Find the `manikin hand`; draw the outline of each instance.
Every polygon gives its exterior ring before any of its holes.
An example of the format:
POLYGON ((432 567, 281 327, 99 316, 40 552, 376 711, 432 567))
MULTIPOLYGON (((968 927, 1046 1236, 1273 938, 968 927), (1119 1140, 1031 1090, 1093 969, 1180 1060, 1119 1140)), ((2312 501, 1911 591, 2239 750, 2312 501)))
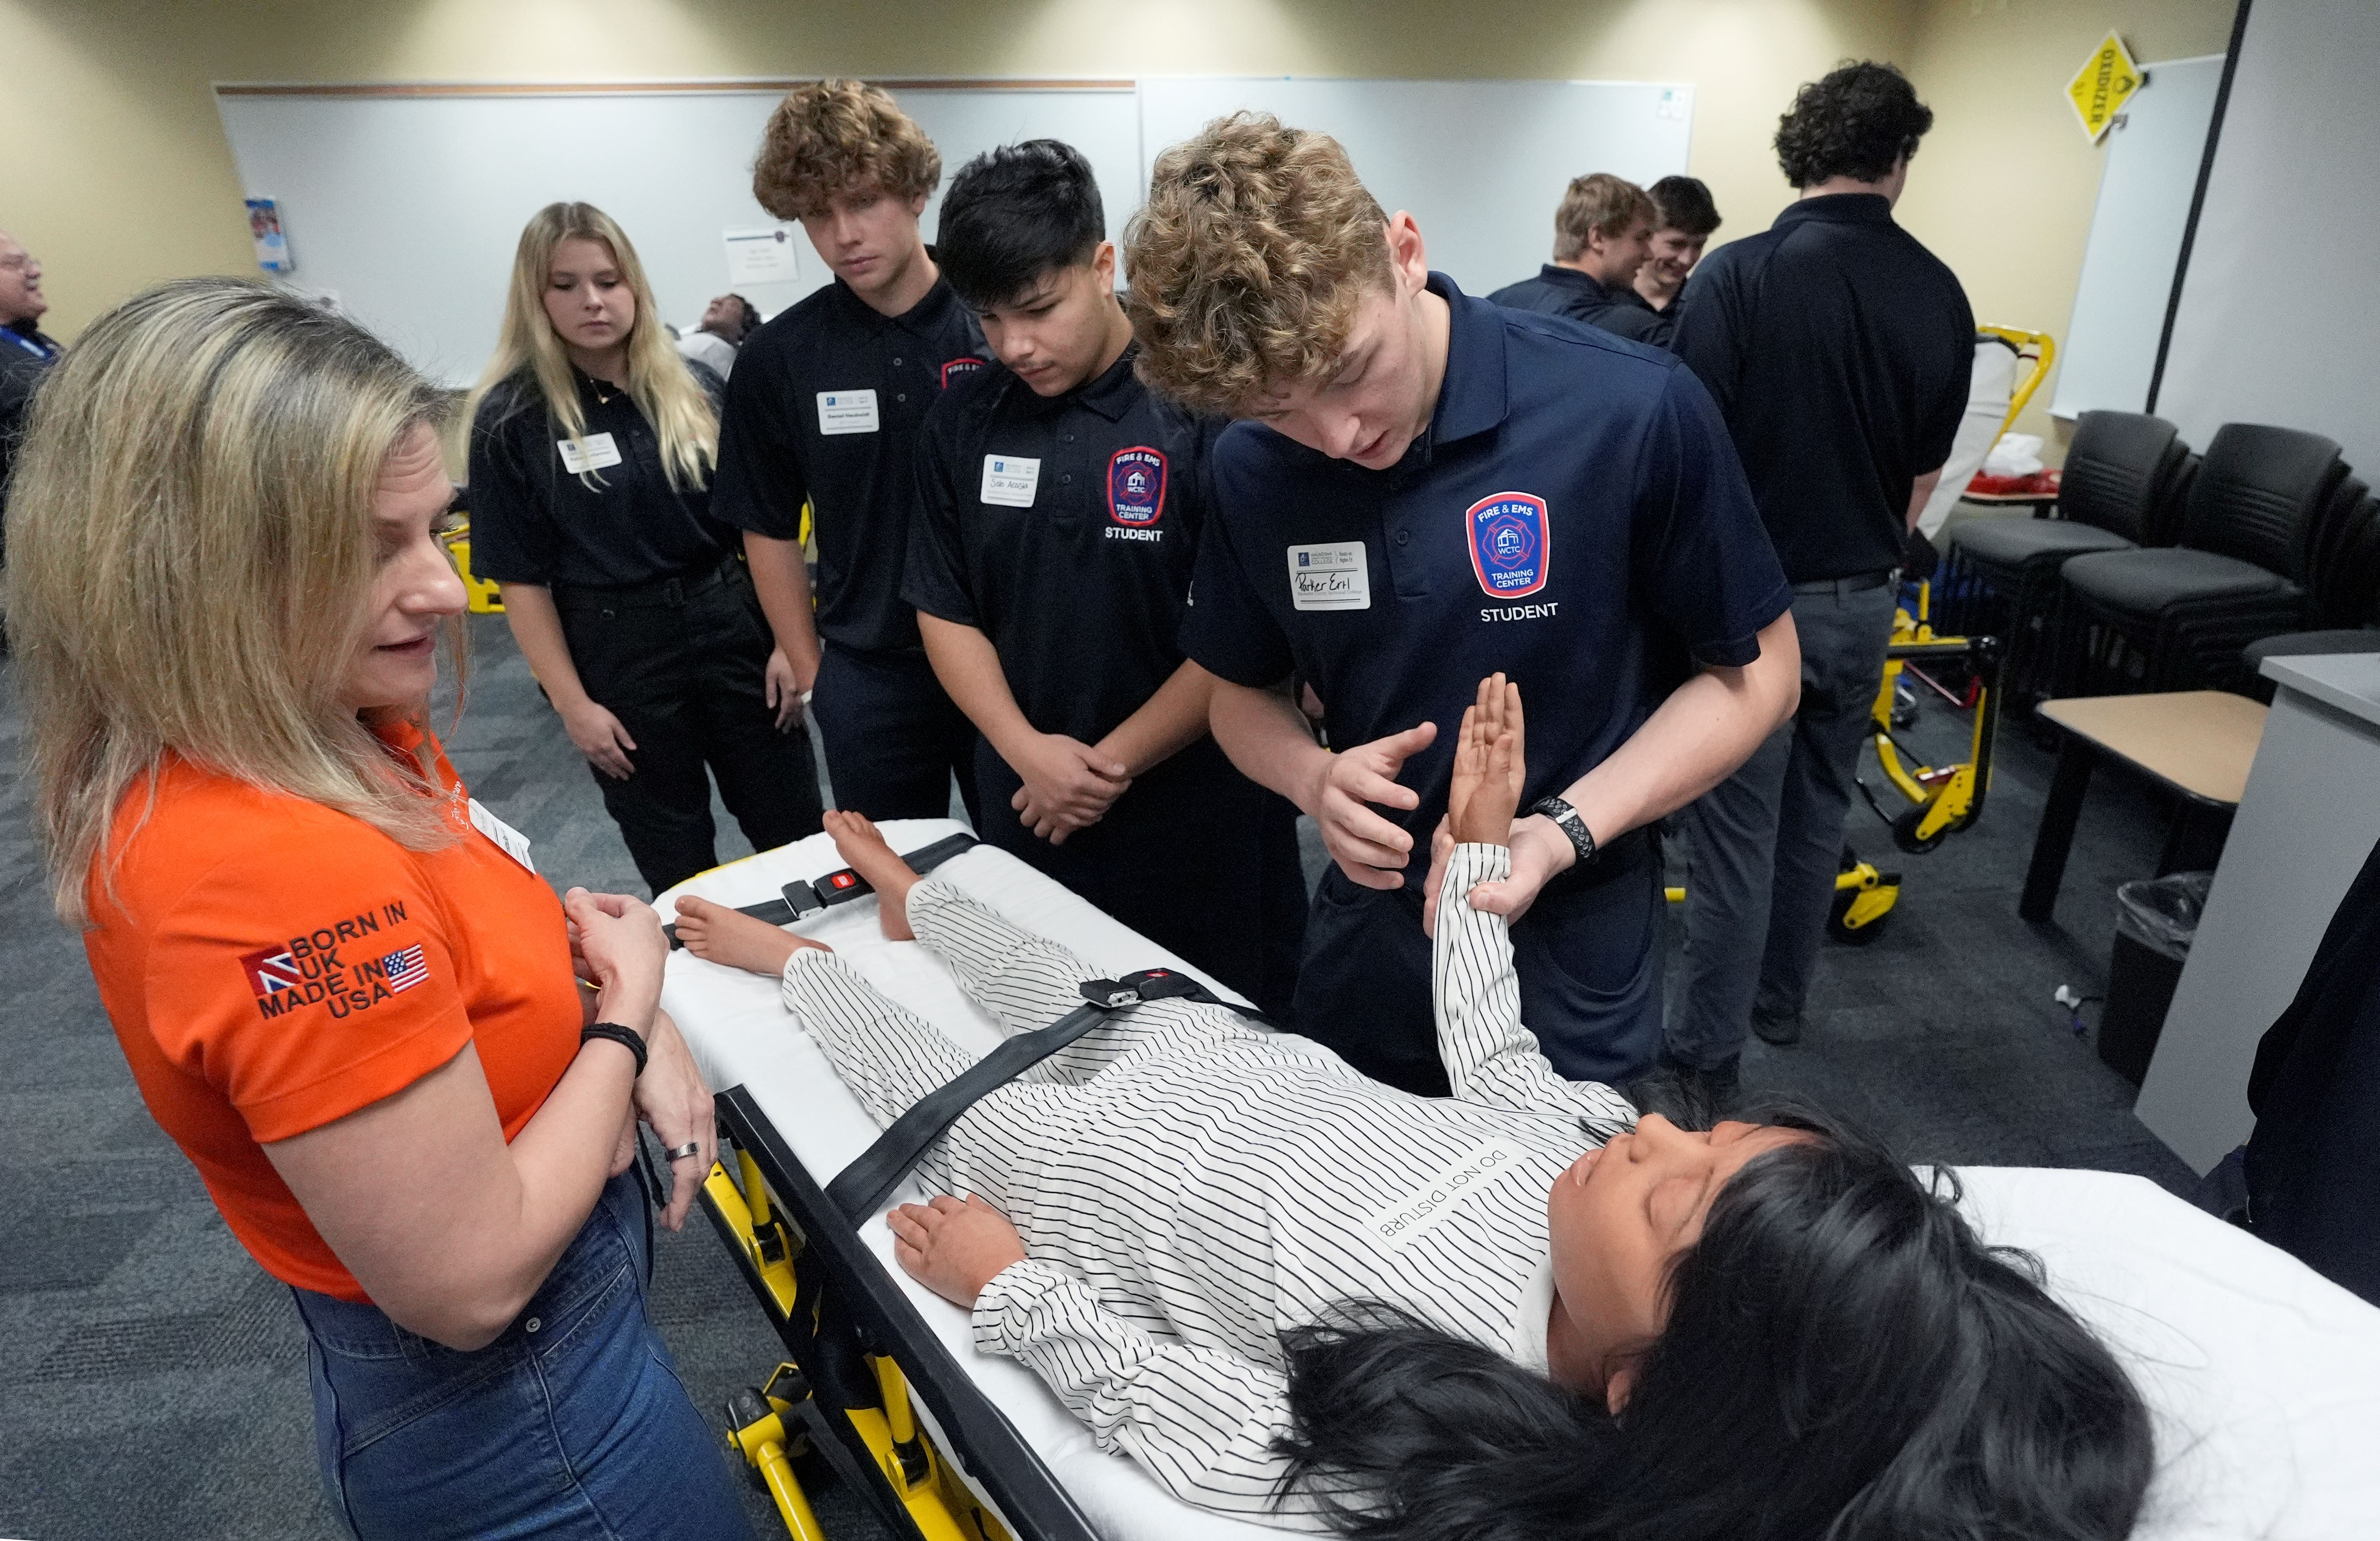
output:
POLYGON ((1065 735, 1038 734, 1013 766, 1025 783, 1013 797, 1011 805, 1038 837, 1061 845, 1069 834, 1098 822, 1132 783, 1123 764, 1065 735))
POLYGON ((943 1298, 971 1311, 984 1288, 1005 1268, 1026 1258, 1019 1233, 1001 1212, 980 1198, 937 1195, 927 1205, 902 1205, 887 1216, 887 1224, 896 1236, 895 1257, 905 1270, 943 1298))
MULTIPOLYGON (((1510 844, 1515 826, 1513 817, 1525 778, 1525 733, 1519 688, 1499 672, 1481 681, 1473 705, 1465 711, 1450 783, 1449 811, 1433 833, 1431 867, 1425 888, 1425 934, 1434 935, 1440 884, 1453 847, 1459 843, 1510 844)), ((1491 887, 1482 884, 1475 895, 1491 887)))
POLYGON ((1401 887, 1413 843, 1411 836, 1374 811, 1374 806, 1410 811, 1419 805, 1419 793, 1395 781, 1405 761, 1435 741, 1437 725, 1426 721, 1414 728, 1330 755, 1322 764, 1318 784, 1309 801, 1325 846, 1347 878, 1367 888, 1392 890, 1401 887))
POLYGON ((1507 844, 1524 783, 1524 726, 1519 688, 1500 672, 1481 681, 1474 705, 1465 709, 1451 774, 1447 818, 1452 841, 1457 844, 1507 844))

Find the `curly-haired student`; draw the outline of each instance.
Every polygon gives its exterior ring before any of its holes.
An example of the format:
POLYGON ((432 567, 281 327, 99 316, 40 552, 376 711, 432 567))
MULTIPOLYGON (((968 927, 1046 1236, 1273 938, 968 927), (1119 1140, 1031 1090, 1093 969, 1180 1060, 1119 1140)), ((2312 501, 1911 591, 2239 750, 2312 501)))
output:
POLYGON ((1660 1042, 1663 896, 1652 824, 1726 775, 1791 713, 1801 679, 1785 584, 1710 397, 1675 359, 1565 317, 1514 311, 1467 297, 1429 266, 1412 214, 1385 214, 1334 140, 1245 113, 1163 153, 1124 243, 1141 374, 1163 395, 1235 419, 1210 456, 1217 509, 1201 546, 1184 651, 1217 678, 1209 712, 1215 739, 1243 772, 1315 815, 1332 858, 1309 918, 1293 1020, 1364 1070, 1415 1091, 1444 1090, 1431 1030, 1425 911, 1437 886, 1452 728, 1479 677, 1500 669, 1536 691, 1530 786, 1494 902, 1512 917, 1523 1004, 1549 1059, 1566 1076, 1619 1082, 1654 1068, 1660 1042), (1294 672, 1321 698, 1330 749, 1321 748, 1282 688, 1294 672))

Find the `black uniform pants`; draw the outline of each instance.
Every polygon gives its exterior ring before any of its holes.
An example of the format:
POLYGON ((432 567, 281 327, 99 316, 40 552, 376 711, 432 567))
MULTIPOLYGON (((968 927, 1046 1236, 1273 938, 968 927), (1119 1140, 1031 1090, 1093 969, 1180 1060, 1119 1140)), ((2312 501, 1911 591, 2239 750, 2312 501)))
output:
MULTIPOLYGON (((1521 995, 1522 1017, 1556 1070, 1567 1078, 1618 1084, 1652 1068, 1661 1047, 1662 983, 1666 919, 1657 839, 1646 830, 1615 840, 1592 867, 1573 868, 1549 884, 1511 932, 1521 995)), ((1314 900, 1293 1017, 1297 1031, 1324 1044, 1368 1076, 1418 1095, 1444 1096, 1450 1089, 1437 1048, 1430 940, 1422 928, 1423 894, 1417 886, 1378 891, 1353 883, 1334 864, 1327 870, 1314 900)))
POLYGON ((952 780, 954 774, 973 823, 981 827, 974 767, 975 728, 945 693, 921 648, 860 651, 826 642, 810 706, 820 728, 835 804, 875 820, 947 817, 952 780))
POLYGON ((717 863, 709 777, 716 777, 721 798, 756 850, 768 850, 820 830, 820 801, 808 732, 798 720, 782 733, 765 699, 765 667, 774 644, 741 564, 731 559, 713 571, 625 589, 556 588, 554 597, 572 660, 589 696, 618 717, 635 743, 632 776, 619 780, 589 765, 639 873, 654 895, 717 863))
POLYGON ((1286 1013, 1294 990, 1305 922, 1305 888, 1298 861, 1294 807, 1238 774, 1210 740, 1202 738, 1136 780, 1099 823, 1071 834, 1062 846, 1035 837, 1009 803, 1022 781, 985 740, 977 751, 982 838, 1011 852, 1111 915, 1279 1016, 1286 1013))

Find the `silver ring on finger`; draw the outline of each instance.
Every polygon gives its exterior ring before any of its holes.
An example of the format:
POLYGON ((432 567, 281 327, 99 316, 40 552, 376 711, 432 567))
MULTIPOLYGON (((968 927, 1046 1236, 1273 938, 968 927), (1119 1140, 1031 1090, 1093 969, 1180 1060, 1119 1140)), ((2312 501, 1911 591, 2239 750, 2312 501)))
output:
POLYGON ((701 1147, 700 1142, 688 1142, 681 1145, 666 1148, 665 1155, 670 1161, 674 1162, 700 1155, 701 1147))

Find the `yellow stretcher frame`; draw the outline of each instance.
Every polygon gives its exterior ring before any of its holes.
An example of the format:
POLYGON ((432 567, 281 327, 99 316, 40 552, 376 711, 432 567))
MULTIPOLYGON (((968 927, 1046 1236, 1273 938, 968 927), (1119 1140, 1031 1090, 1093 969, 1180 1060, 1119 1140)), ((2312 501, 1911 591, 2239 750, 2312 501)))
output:
POLYGON ((2012 390, 2011 399, 1999 432, 2010 432, 2020 414, 2049 373, 2056 356, 2056 345, 2051 334, 1991 324, 1978 324, 1978 335, 1994 336, 2013 347, 2021 360, 2031 355, 2033 366, 2012 390))
POLYGON ((1097 1541, 1088 1521, 1007 1420, 978 1389, 783 1140, 744 1087, 717 1095, 722 1156, 699 1192, 702 1206, 790 1355, 760 1386, 737 1392, 727 1400, 728 1446, 766 1487, 794 1541, 824 1541, 794 1461, 813 1450, 871 1505, 887 1528, 905 1541, 1097 1541), (954 1455, 1016 1528, 1011 1529, 956 1473, 954 1455), (941 1449, 917 1411, 920 1396, 953 1450, 941 1449))
MULTIPOLYGON (((1990 780, 1998 725, 2000 646, 1996 637, 1937 636, 1930 626, 1930 582, 1919 581, 1916 615, 1898 607, 1882 678, 1871 707, 1870 734, 1888 781, 1912 805, 1899 815, 1887 814, 1863 779, 1860 789, 1890 828, 1897 848, 1915 855, 1932 851, 1947 836, 1970 828, 1980 814, 1990 780), (1949 658, 1966 660, 1982 682, 1973 705, 1974 719, 1968 761, 1941 768, 1919 763, 1893 739, 1892 714, 1902 672, 1909 661, 1949 658)), ((1846 845, 1827 923, 1830 936, 1849 945, 1864 945, 1877 938, 1900 893, 1901 874, 1864 860, 1846 845)), ((1686 888, 1673 886, 1664 889, 1669 903, 1682 903, 1686 888)))

